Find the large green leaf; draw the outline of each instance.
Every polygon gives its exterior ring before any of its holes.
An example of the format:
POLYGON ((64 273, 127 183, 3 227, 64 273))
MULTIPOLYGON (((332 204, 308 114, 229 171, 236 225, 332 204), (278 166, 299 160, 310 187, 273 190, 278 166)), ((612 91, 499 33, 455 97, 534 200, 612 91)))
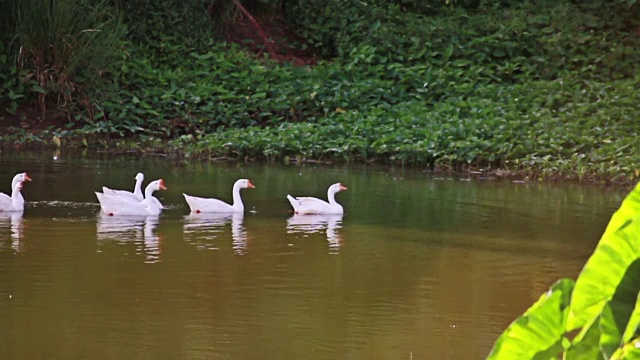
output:
POLYGON ((633 338, 640 334, 638 334, 640 326, 640 292, 636 298, 636 302, 634 310, 630 317, 627 327, 623 335, 622 342, 627 344, 633 338))
POLYGON ((631 310, 635 307, 635 303, 640 287, 640 215, 640 183, 623 202, 620 208, 613 216, 596 249, 581 272, 576 282, 572 298, 565 330, 570 331, 580 328, 593 321, 594 317, 600 316, 605 305, 612 300, 615 306, 611 307, 612 315, 619 332, 623 332, 626 327, 631 310))
POLYGON ((629 318, 633 310, 633 307, 629 307, 625 302, 613 301, 606 304, 600 316, 600 329, 601 335, 599 343, 599 346, 604 358, 610 358, 622 344, 622 334, 626 327, 629 318))
POLYGON ((631 341, 627 343, 616 351, 611 358, 611 360, 636 360, 640 359, 640 338, 636 338, 631 341))
POLYGON ((564 356, 564 360, 585 359, 596 359, 602 357, 600 352, 599 343, 601 334, 600 327, 600 317, 596 317, 593 322, 585 326, 582 330, 573 340, 571 346, 566 349, 564 356))
MULTIPOLYGON (((586 325, 582 330, 579 335, 574 338, 573 343, 570 348, 565 351, 565 360, 582 359, 596 359, 603 358, 608 359, 612 357, 615 352, 619 350, 621 345, 628 340, 624 340, 621 331, 621 326, 617 323, 618 319, 627 319, 631 316, 630 312, 634 309, 629 309, 624 303, 613 301, 605 305, 600 316, 596 317, 593 323, 586 325)), ((628 326, 627 329, 633 333, 628 326)))
POLYGON ((548 359, 553 358, 562 351, 562 343, 564 336, 564 326, 572 290, 574 286, 574 281, 570 279, 561 279, 551 287, 549 291, 541 296, 539 300, 520 317, 513 322, 497 340, 488 359, 492 360, 505 359, 548 359))

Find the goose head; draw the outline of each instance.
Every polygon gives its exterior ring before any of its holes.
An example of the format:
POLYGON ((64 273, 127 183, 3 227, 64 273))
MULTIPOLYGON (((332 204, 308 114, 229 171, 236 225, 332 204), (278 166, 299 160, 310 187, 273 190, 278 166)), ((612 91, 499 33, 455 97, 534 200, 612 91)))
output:
POLYGON ((347 190, 347 187, 346 187, 340 183, 335 183, 328 188, 327 195, 329 202, 332 206, 341 207, 336 201, 335 198, 335 194, 343 190, 347 190))
POLYGON ((329 187, 329 192, 334 193, 334 194, 340 191, 347 190, 347 187, 346 187, 340 183, 335 183, 329 187))
POLYGON ((235 186, 237 186, 239 188, 255 188, 255 187, 251 182, 249 179, 240 179, 236 181, 235 186))
POLYGON ((153 191, 162 190, 167 190, 167 189, 164 183, 163 179, 158 179, 160 180, 156 180, 149 183, 146 188, 145 191, 149 190, 153 191))
POLYGON ((12 181, 12 190, 16 185, 18 183, 22 183, 26 181, 32 181, 32 180, 25 171, 24 173, 20 173, 14 176, 13 180, 12 181))

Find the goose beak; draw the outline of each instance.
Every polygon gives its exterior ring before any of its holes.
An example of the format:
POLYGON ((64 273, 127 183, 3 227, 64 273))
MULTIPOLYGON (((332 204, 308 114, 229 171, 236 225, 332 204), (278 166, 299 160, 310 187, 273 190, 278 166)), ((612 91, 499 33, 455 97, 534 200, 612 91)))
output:
POLYGON ((339 184, 339 188, 341 191, 343 190, 347 190, 349 189, 341 184, 339 184))
POLYGON ((252 181, 248 180, 247 187, 250 188, 255 188, 255 186, 250 182, 252 181))
POLYGON ((159 186, 160 190, 167 190, 166 185, 165 187, 163 179, 160 179, 159 182, 159 186))
POLYGON ((31 181, 33 180, 29 177, 27 173, 24 173, 25 179, 25 181, 31 181))

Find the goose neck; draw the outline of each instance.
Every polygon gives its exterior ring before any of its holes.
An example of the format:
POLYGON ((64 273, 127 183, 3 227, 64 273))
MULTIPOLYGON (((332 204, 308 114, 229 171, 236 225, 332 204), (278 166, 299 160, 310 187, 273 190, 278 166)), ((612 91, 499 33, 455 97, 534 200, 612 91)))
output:
POLYGON ((21 193, 19 186, 14 186, 12 193, 11 200, 12 198, 12 205, 16 206, 20 206, 24 204, 24 199, 21 193))
POLYGON ((134 194, 136 197, 143 198, 143 195, 141 187, 143 179, 137 178, 134 190, 134 194))
POLYGON ((244 210, 244 208, 242 200, 240 193, 241 187, 239 183, 235 183, 233 187, 232 194, 233 198, 233 202, 232 206, 235 210, 240 211, 244 210))
POLYGON ((12 192, 16 187, 16 185, 18 185, 20 181, 20 174, 17 175, 13 177, 11 186, 12 192))
POLYGON ((331 205, 336 205, 337 203, 335 199, 336 190, 335 192, 331 187, 328 191, 327 196, 328 200, 331 205))

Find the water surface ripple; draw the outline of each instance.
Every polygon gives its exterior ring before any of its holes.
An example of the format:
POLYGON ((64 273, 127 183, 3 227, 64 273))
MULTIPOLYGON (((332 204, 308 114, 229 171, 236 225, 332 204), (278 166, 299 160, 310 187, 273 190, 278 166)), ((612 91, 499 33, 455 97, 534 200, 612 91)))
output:
POLYGON ((380 359, 478 359, 486 357, 499 333, 560 277, 576 277, 627 190, 565 184, 518 183, 450 177, 433 177, 418 170, 366 166, 227 164, 137 156, 111 156, 100 154, 30 153, 1 152, 0 157, 0 191, 7 193, 13 174, 27 170, 33 181, 23 187, 27 205, 24 213, 0 214, 0 338, 0 356, 4 359, 51 358, 175 358, 380 359), (105 186, 120 189, 132 189, 136 172, 144 172, 146 182, 163 177, 168 189, 155 194, 167 207, 159 217, 114 217, 101 214, 94 192, 105 186), (256 188, 241 191, 246 208, 245 214, 190 214, 182 197, 183 192, 231 201, 231 186, 237 178, 250 178, 256 188), (286 194, 326 197, 327 186, 339 180, 350 189, 336 195, 346 214, 338 216, 293 216, 286 194))

